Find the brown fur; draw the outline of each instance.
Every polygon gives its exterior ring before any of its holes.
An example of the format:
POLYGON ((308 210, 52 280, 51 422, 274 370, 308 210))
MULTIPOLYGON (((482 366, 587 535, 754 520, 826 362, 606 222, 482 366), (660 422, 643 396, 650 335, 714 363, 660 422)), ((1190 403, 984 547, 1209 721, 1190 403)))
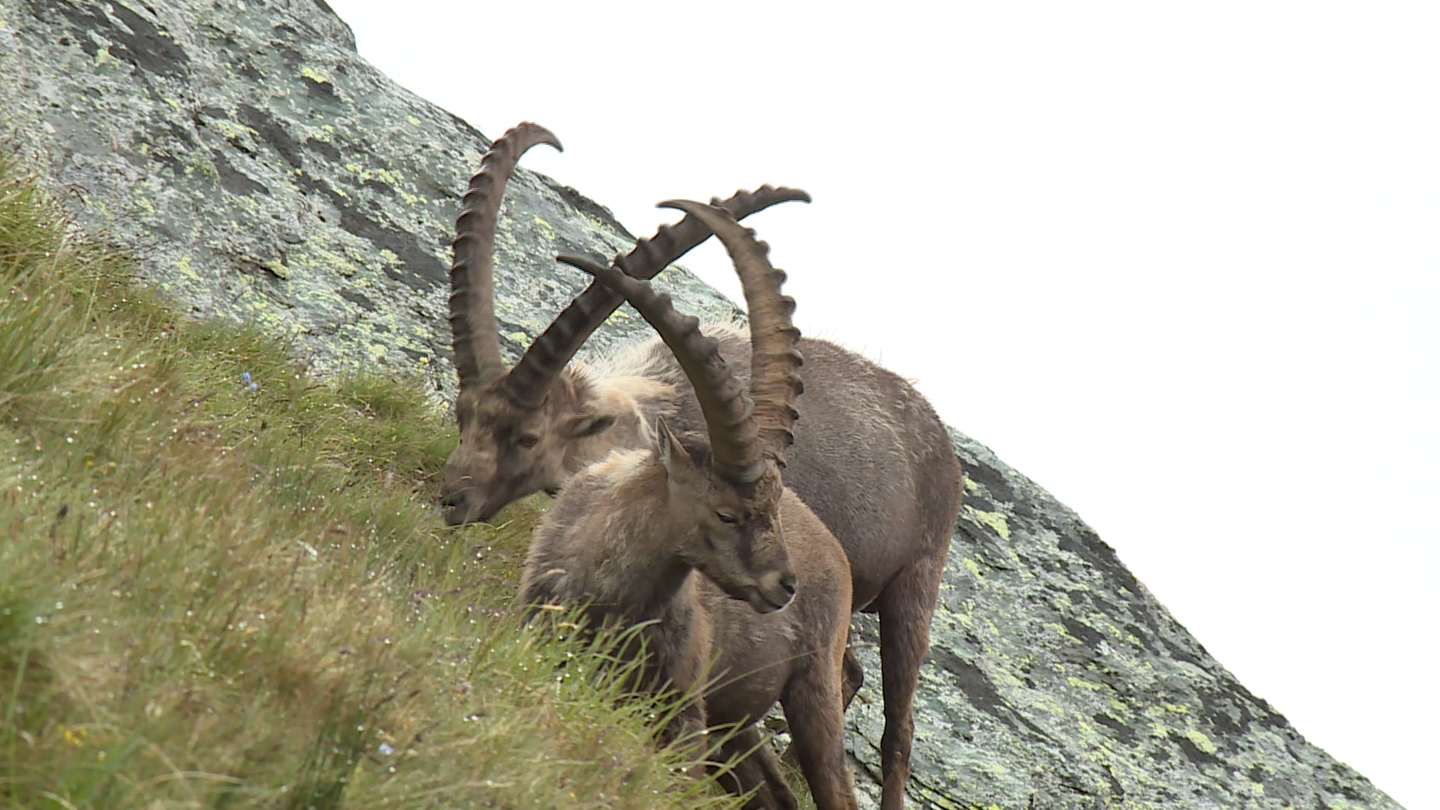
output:
MULTIPOLYGON (((961 471, 945 428, 920 394, 904 380, 859 356, 824 341, 801 340, 807 393, 795 404, 801 414, 784 479, 840 541, 851 565, 854 608, 879 612, 886 723, 882 743, 883 810, 902 809, 913 733, 912 703, 921 664, 929 646, 929 626, 961 497, 961 471)), ((544 362, 527 366, 524 385, 506 387, 471 367, 499 374, 499 353, 493 332, 480 337, 474 330, 492 323, 490 256, 500 192, 518 154, 538 141, 559 147, 553 135, 531 124, 516 129, 517 147, 501 149, 476 178, 457 226, 452 313, 462 390, 457 402, 462 437, 446 468, 441 494, 447 521, 456 524, 489 519, 509 501, 537 491, 557 492, 569 477, 614 449, 650 447, 649 425, 655 416, 674 411, 676 427, 689 431, 703 427, 695 395, 662 343, 656 339, 631 351, 623 361, 599 375, 567 367, 550 377, 618 304, 618 296, 591 285, 530 349, 544 362)), ((630 276, 650 278, 702 240, 715 223, 702 224, 688 208, 686 218, 615 262, 630 276)), ((754 194, 740 193, 719 204, 739 217, 786 199, 809 199, 803 192, 765 187, 754 194)), ((726 329, 716 334, 741 381, 749 378, 750 351, 745 334, 726 329)), ((847 704, 863 677, 857 661, 847 653, 843 694, 847 704)), ((789 317, 783 301, 764 301, 751 315, 789 317)))
POLYGON ((756 754, 736 767, 729 787, 738 793, 758 788, 754 807, 794 808, 796 804, 768 747, 761 744, 753 725, 778 699, 789 720, 802 768, 819 808, 857 807, 843 745, 842 662, 850 612, 849 567, 840 544, 806 506, 781 483, 773 463, 757 485, 737 488, 709 472, 704 445, 679 446, 663 425, 652 450, 620 451, 579 473, 566 486, 535 534, 521 584, 521 599, 529 604, 587 605, 592 624, 614 619, 626 624, 655 620, 645 631, 649 653, 647 688, 690 689, 708 672, 712 682, 697 705, 687 706, 664 738, 688 737, 701 742, 705 726, 738 724, 743 730, 723 747, 724 757, 735 757, 755 746, 756 754), (779 610, 755 593, 790 575, 795 596, 779 610), (737 526, 720 521, 716 511, 740 518, 737 526))
POLYGON ((520 407, 503 395, 504 378, 497 378, 485 386, 461 391, 455 407, 462 438, 445 466, 444 485, 447 518, 453 524, 488 519, 512 501, 538 491, 556 492, 574 472, 602 459, 617 447, 641 447, 651 442, 653 419, 673 413, 674 388, 669 384, 627 374, 598 379, 583 367, 563 372, 538 411, 520 407))
MULTIPOLYGON (((883 810, 902 809, 913 734, 913 696, 929 641, 929 627, 961 497, 961 472, 944 426, 924 398, 908 382, 864 358, 825 340, 801 339, 806 390, 798 399, 794 446, 789 449, 784 481, 839 539, 851 564, 854 607, 880 614, 882 675, 886 723, 882 744, 883 810)), ((582 453, 548 425, 564 424, 598 401, 593 394, 585 405, 571 398, 579 373, 566 368, 541 414, 529 414, 530 429, 557 442, 547 450, 556 460, 544 466, 546 481, 509 497, 564 486, 568 476, 582 468, 581 459, 599 454, 600 449, 645 446, 637 430, 602 431, 585 439, 592 444, 582 453)), ((667 348, 657 339, 626 351, 631 373, 613 364, 605 370, 623 379, 642 373, 675 393, 673 422, 678 430, 705 430, 693 391, 667 348)), ((707 328, 739 379, 749 379, 749 336, 735 328, 707 328)), ((494 437, 506 436, 506 419, 496 417, 474 433, 494 437)), ((516 481, 526 466, 500 466, 490 475, 516 481)), ((858 680, 853 674, 846 680, 846 699, 853 695, 858 680)), ((606 386, 604 379, 585 378, 592 391, 606 386)), ((643 408, 659 408, 655 401, 645 401, 643 408)), ((492 497, 496 510, 507 501, 492 497)), ((858 675, 858 664, 851 660, 848 667, 858 675)))

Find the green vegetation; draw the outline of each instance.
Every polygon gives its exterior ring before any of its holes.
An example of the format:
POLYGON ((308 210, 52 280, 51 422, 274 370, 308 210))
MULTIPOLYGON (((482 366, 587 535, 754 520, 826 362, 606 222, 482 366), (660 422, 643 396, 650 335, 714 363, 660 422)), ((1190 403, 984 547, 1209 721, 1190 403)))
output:
POLYGON ((677 753, 655 751, 647 722, 666 707, 617 699, 616 677, 603 675, 603 650, 521 626, 512 604, 525 543, 541 505, 519 503, 501 528, 445 529, 432 506, 437 473, 455 439, 453 429, 427 402, 420 386, 373 376, 322 384, 306 374, 278 343, 247 328, 184 321, 166 301, 128 282, 124 260, 84 244, 13 161, 0 155, 0 703, 0 808, 111 808, 731 807, 711 784, 688 781, 677 753))

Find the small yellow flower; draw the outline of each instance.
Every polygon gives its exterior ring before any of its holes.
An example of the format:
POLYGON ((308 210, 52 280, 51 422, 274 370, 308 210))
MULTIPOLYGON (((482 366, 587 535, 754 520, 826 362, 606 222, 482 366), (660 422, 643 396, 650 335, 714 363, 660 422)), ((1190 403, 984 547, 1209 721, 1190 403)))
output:
POLYGON ((84 745, 85 741, 88 737, 88 729, 65 729, 63 732, 63 738, 65 742, 74 747, 80 747, 84 745))

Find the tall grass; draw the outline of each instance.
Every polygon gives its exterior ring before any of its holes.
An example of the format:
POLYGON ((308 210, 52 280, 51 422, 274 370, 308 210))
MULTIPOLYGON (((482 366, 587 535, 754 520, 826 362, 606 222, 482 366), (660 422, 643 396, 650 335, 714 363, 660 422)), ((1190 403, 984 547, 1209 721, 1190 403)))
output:
POLYGON ((661 704, 622 700, 602 650, 521 625, 511 604, 529 530, 542 506, 520 503, 499 528, 445 529, 432 508, 436 475, 455 440, 453 428, 429 407, 420 386, 369 375, 325 384, 307 375, 276 341, 244 327, 184 321, 167 302, 131 283, 122 258, 85 244, 13 160, 0 154, 0 808, 112 808, 729 807, 736 803, 677 774, 687 766, 675 752, 656 752, 648 720, 668 710, 661 704))

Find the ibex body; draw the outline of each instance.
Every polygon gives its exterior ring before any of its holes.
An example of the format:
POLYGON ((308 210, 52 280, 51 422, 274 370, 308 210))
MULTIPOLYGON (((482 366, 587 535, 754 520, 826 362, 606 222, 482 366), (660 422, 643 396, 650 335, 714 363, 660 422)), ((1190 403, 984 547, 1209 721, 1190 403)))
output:
POLYGON ((791 403, 799 393, 797 335, 788 317, 794 303, 778 293, 783 275, 769 266, 763 244, 717 210, 682 202, 719 232, 736 260, 752 309, 753 342, 745 347, 757 369, 748 398, 728 370, 715 341, 701 334, 695 319, 682 317, 645 285, 609 268, 586 268, 623 292, 661 335, 692 384, 708 442, 689 434, 684 445, 660 419, 652 448, 616 452, 581 471, 566 485, 534 536, 521 587, 524 602, 585 606, 592 624, 614 619, 625 625, 647 622, 647 685, 685 690, 713 681, 696 703, 686 706, 671 737, 685 731, 701 742, 706 726, 737 724, 743 729, 723 750, 729 759, 754 748, 755 756, 737 765, 732 786, 739 792, 757 789, 754 805, 792 809, 796 805, 768 747, 761 745, 753 724, 778 701, 783 702, 803 771, 819 808, 856 808, 843 741, 842 668, 851 607, 849 566, 839 541, 781 480, 780 469, 796 415, 791 403))
MULTIPOLYGON (((534 536, 520 593, 525 603, 589 604, 588 619, 597 626, 608 619, 627 625, 654 620, 643 632, 651 664, 646 671, 647 687, 689 691, 704 680, 716 683, 698 702, 687 705, 665 738, 688 737, 703 747, 703 728, 740 724, 742 729, 723 750, 727 759, 755 748, 754 761, 736 768, 737 794, 760 786, 756 807, 793 809, 796 805, 772 754, 752 725, 778 701, 784 706, 804 773, 820 808, 855 806, 844 748, 841 670, 850 613, 848 564, 838 542, 794 494, 785 490, 776 507, 776 524, 784 527, 783 547, 800 587, 784 610, 758 613, 752 603, 753 586, 730 577, 731 593, 714 584, 720 578, 709 565, 694 565, 693 547, 704 531, 722 526, 699 527, 687 508, 676 508, 671 496, 689 492, 672 488, 667 470, 687 463, 682 457, 662 463, 657 450, 621 451, 576 475, 566 486, 534 536)), ((684 455, 701 456, 704 448, 692 446, 684 455)), ((755 560, 773 567, 773 560, 755 560)))
MULTIPOLYGON (((796 403, 802 415, 784 480, 839 539, 851 564, 854 608, 880 614, 882 674, 886 722, 882 745, 883 810, 903 808, 913 731, 912 699, 929 642, 929 627, 961 497, 961 472, 945 428, 924 398, 909 383, 865 358, 826 341, 802 339, 807 391, 796 403)), ((512 500, 539 490, 557 492, 574 473, 614 449, 648 447, 647 426, 657 414, 671 419, 678 432, 699 430, 702 418, 693 388, 659 339, 629 349, 600 369, 567 365, 586 339, 624 300, 600 283, 593 284, 566 309, 507 374, 499 356, 490 286, 494 222, 504 183, 518 153, 502 147, 506 134, 475 178, 457 229, 452 320, 461 389, 456 405, 462 440, 447 465, 443 493, 447 520, 454 524, 487 519, 512 500)), ((711 234, 697 217, 688 215, 614 263, 626 275, 649 279, 711 234)), ((802 191, 765 188, 718 203, 738 218, 779 201, 808 198, 802 191)), ((749 376, 747 335, 735 329, 712 330, 742 380, 749 376)), ((859 682, 859 665, 848 655, 846 702, 859 682)))

